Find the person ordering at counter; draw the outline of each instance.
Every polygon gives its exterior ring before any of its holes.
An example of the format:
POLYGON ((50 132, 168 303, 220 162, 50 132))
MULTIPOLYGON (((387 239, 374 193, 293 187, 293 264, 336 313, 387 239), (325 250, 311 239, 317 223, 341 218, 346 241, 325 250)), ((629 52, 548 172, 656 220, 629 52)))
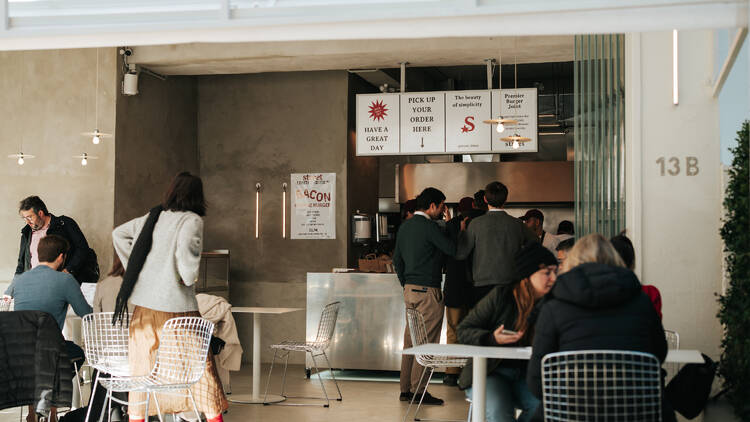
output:
MULTIPOLYGON (((393 261, 399 280, 404 289, 404 300, 406 308, 414 308, 423 316, 429 342, 438 344, 444 315, 444 298, 441 286, 444 255, 455 256, 456 246, 434 221, 442 218, 445 211, 445 196, 440 190, 430 187, 423 190, 416 199, 416 211, 413 217, 403 223, 399 229, 394 252, 393 261)), ((400 379, 400 401, 409 401, 414 394, 421 394, 425 386, 418 386, 423 367, 417 363, 413 355, 402 355, 400 379)), ((426 392, 422 404, 441 405, 444 401, 426 392)), ((404 349, 413 347, 407 323, 404 335, 404 349)))

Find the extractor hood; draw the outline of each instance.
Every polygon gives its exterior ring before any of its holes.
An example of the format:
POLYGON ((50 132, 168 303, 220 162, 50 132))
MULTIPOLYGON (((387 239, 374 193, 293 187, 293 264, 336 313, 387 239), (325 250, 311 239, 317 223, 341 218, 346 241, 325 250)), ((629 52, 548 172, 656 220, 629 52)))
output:
POLYGON ((500 181, 509 188, 508 204, 542 204, 546 203, 567 204, 574 202, 574 166, 572 161, 537 161, 533 162, 448 163, 404 164, 396 165, 396 196, 401 204, 416 197, 423 189, 430 186, 440 189, 446 196, 446 202, 457 203, 462 197, 471 196, 492 181, 500 181))

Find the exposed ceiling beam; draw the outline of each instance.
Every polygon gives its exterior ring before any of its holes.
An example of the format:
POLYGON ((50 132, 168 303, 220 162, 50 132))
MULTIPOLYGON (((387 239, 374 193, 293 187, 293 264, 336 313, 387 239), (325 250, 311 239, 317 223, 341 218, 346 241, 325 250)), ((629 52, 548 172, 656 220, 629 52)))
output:
POLYGON ((723 65, 713 86, 713 97, 718 99, 718 97, 742 47, 743 43, 746 38, 748 31, 748 27, 743 28, 739 28, 736 33, 733 41, 723 65))

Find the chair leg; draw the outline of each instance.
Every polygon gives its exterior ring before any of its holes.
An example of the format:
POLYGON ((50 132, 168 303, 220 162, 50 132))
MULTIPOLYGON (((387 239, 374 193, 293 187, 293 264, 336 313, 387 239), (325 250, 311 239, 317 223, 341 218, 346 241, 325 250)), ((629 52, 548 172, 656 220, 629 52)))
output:
MULTIPOLYGON (((423 367, 423 370, 421 375, 416 389, 414 394, 413 395, 404 417, 403 422, 406 422, 407 419, 416 396, 416 392, 418 391, 424 377, 427 367, 423 367)), ((426 392, 426 387, 425 390, 426 392)))
POLYGON ((103 422, 104 418, 104 414, 107 403, 111 401, 112 390, 108 389, 107 390, 107 395, 105 396, 105 400, 102 406, 102 410, 100 411, 100 415, 98 421, 99 422, 103 422))
POLYGON ((96 388, 98 384, 99 376, 99 371, 97 371, 97 374, 94 381, 92 385, 91 394, 90 394, 88 407, 86 415, 85 420, 84 422, 89 422, 89 419, 93 402, 93 401, 95 397, 96 388))
POLYGON ((285 356, 285 360, 284 369, 282 377, 281 396, 283 397, 287 397, 284 395, 285 389, 285 383, 288 366, 288 361, 290 352, 288 351, 287 351, 285 356))
MULTIPOLYGON (((153 396, 154 394, 154 400, 157 410, 157 412, 159 419, 160 422, 164 422, 162 418, 162 413, 159 406, 157 394, 154 391, 153 396)), ((146 419, 148 419, 148 415, 146 415, 146 419)))
POLYGON ((418 419, 418 414, 421 408, 421 405, 432 377, 434 373, 434 368, 430 367, 432 368, 429 368, 429 375, 428 377, 423 391, 418 405, 414 415, 414 420, 416 421, 420 421, 419 417, 418 419))
POLYGON ((325 397, 326 403, 323 407, 328 407, 330 406, 330 402, 320 374, 320 370, 316 362, 314 354, 311 351, 310 353, 317 375, 318 379, 325 397))
POLYGON ((263 403, 264 405, 268 404, 267 401, 268 389, 269 391, 270 382, 272 375, 273 368, 276 358, 278 350, 279 349, 275 349, 274 354, 269 372, 269 375, 267 379, 267 384, 265 389, 263 403))
POLYGON ((111 416, 112 404, 112 400, 110 399, 107 403, 107 407, 106 405, 107 410, 108 422, 111 422, 111 416))
POLYGON ((335 400, 339 401, 342 401, 343 399, 342 395, 333 370, 325 351, 323 351, 322 354, 330 371, 331 376, 337 389, 339 397, 339 398, 335 400))
POLYGON ((149 409, 151 393, 147 391, 146 393, 147 395, 146 399, 146 403, 144 415, 144 419, 146 422, 149 418, 149 409))
POLYGON ((470 402, 469 410, 468 413, 467 418, 467 422, 471 422, 472 412, 473 402, 470 402))
POLYGON ((194 398, 192 391, 189 387, 188 389, 189 395, 193 405, 194 411, 196 415, 197 421, 200 422, 201 420, 200 414, 198 410, 197 405, 194 398))

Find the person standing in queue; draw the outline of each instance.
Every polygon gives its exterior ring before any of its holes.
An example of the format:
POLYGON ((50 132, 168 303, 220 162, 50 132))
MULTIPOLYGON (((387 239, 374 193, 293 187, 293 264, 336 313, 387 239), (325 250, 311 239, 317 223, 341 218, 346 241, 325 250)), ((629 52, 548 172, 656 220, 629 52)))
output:
MULTIPOLYGON (((399 280, 404 290, 404 300, 406 308, 414 308, 423 316, 429 342, 438 343, 444 315, 444 297, 441 286, 444 255, 455 256, 456 246, 441 230, 435 220, 441 219, 445 211, 445 195, 438 189, 429 186, 416 199, 416 211, 413 217, 401 224, 397 237, 393 261, 399 280)), ((413 355, 402 355, 400 382, 400 401, 410 401, 414 394, 420 394, 427 386, 418 386, 423 369, 416 361, 413 355)), ((422 404, 439 405, 443 404, 443 400, 426 393, 422 404)), ((407 323, 404 335, 404 349, 413 347, 407 323)))
POLYGON ((540 210, 536 209, 531 209, 526 212, 525 215, 520 218, 526 225, 536 235, 540 242, 540 243, 554 254, 556 254, 556 248, 560 241, 558 237, 543 230, 544 216, 540 210))
POLYGON ((497 285, 506 285, 517 281, 514 256, 525 244, 538 241, 536 236, 518 219, 508 214, 502 209, 507 199, 508 193, 507 187, 498 180, 487 185, 485 189, 485 200, 489 207, 488 211, 485 215, 475 218, 472 222, 459 237, 456 259, 466 259, 472 254, 472 274, 474 285, 470 306, 471 308, 497 285))

